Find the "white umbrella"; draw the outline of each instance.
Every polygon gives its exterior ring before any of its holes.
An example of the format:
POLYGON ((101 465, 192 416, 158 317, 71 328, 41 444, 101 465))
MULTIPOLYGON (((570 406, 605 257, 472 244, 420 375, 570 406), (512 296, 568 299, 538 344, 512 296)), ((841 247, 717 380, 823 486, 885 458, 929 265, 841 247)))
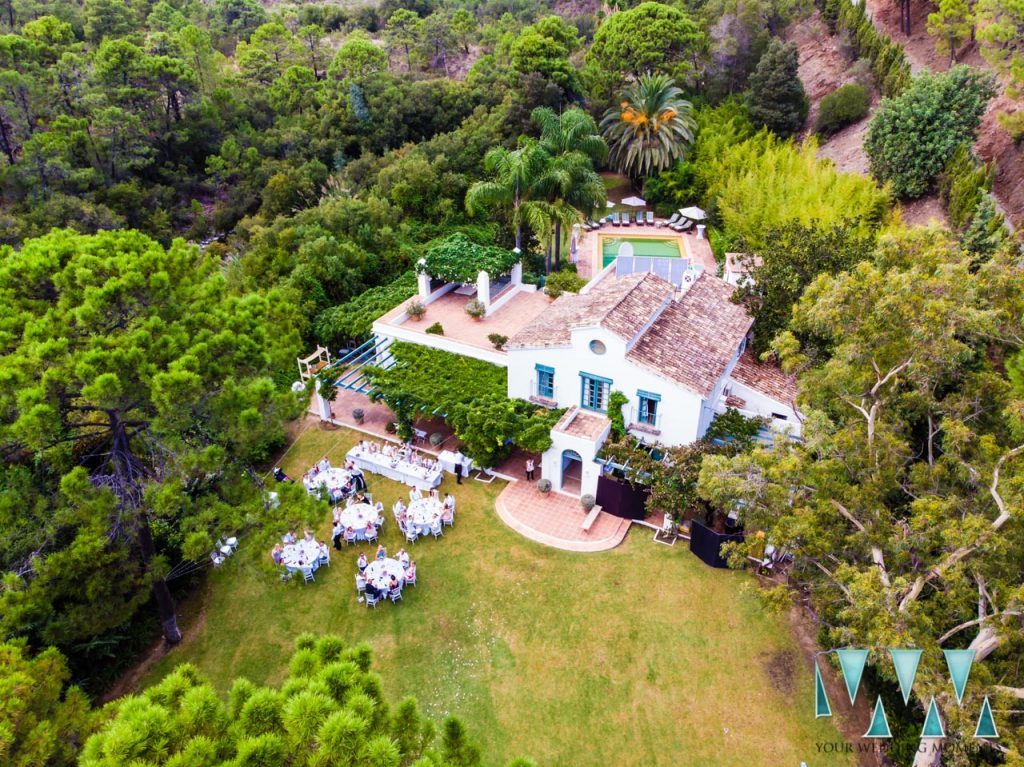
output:
POLYGON ((678 211, 680 215, 688 219, 695 221, 703 220, 707 217, 705 211, 695 206, 689 206, 691 207, 682 208, 678 211))
POLYGON ((634 197, 628 197, 622 200, 621 204, 629 206, 637 207, 646 206, 646 201, 638 197, 632 196, 634 197))
POLYGON ((614 202, 609 200, 610 201, 606 201, 606 208, 611 208, 615 207, 615 203, 614 202))

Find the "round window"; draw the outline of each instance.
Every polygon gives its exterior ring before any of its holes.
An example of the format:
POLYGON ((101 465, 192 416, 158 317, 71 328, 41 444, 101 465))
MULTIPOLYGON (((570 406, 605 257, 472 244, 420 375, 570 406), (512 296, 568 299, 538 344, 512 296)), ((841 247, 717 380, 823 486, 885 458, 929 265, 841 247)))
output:
POLYGON ((589 345, 590 350, 595 354, 600 355, 606 353, 606 347, 604 343, 599 340, 592 340, 589 345))

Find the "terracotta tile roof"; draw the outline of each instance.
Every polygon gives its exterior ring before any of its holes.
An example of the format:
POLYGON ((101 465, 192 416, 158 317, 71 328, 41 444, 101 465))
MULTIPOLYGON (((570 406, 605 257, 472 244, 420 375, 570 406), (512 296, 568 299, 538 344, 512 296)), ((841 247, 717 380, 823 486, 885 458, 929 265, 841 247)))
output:
POLYGON ((555 426, 554 430, 572 436, 592 440, 598 440, 610 425, 610 419, 603 415, 586 411, 578 407, 574 406, 567 411, 555 426))
POLYGON ((758 362, 752 350, 748 348, 741 356, 730 377, 740 384, 763 394, 783 404, 792 406, 796 397, 796 390, 795 381, 774 364, 758 362))
POLYGON ((735 288, 727 282, 704 273, 682 297, 667 307, 627 354, 627 358, 705 397, 711 394, 753 322, 746 309, 730 300, 735 288))
POLYGON ((535 319, 513 335, 505 345, 506 349, 567 346, 571 343, 572 328, 601 326, 630 342, 670 299, 674 291, 673 286, 658 276, 647 273, 638 273, 620 279, 606 278, 586 294, 563 294, 535 319))

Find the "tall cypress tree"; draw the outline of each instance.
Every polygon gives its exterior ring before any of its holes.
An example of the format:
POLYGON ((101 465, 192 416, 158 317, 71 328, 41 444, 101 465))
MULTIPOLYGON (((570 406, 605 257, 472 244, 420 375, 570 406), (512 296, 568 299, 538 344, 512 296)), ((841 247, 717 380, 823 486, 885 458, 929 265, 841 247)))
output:
POLYGON ((809 103, 798 73, 798 50, 794 43, 784 44, 775 37, 762 56, 750 80, 750 93, 748 97, 748 104, 751 121, 756 125, 765 127, 783 138, 794 135, 801 129, 808 113, 809 103))

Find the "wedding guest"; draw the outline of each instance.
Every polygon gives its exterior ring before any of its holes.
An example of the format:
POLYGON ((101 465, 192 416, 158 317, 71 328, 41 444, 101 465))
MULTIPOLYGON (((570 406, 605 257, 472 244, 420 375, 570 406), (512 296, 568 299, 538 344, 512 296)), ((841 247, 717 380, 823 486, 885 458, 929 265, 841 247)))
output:
POLYGON ((376 554, 376 560, 384 560, 387 556, 387 550, 383 545, 379 545, 376 554))
POLYGON ((396 557, 403 567, 407 568, 410 562, 410 557, 408 553, 403 548, 397 552, 396 557))
POLYGON ((395 590, 400 588, 400 583, 397 578, 393 573, 390 577, 390 589, 395 590))
POLYGON ((336 521, 332 530, 332 541, 335 549, 341 551, 341 541, 345 532, 345 528, 340 521, 336 521))
POLYGON ((528 458, 525 463, 526 479, 529 480, 534 480, 535 464, 533 458, 528 458))
POLYGON ((435 500, 439 499, 439 490, 435 487, 430 489, 430 497, 435 500))
POLYGON ((416 576, 416 565, 415 561, 411 561, 406 568, 406 581, 414 581, 416 576))
POLYGON ((373 538, 377 533, 375 525, 371 522, 366 525, 364 533, 364 537, 368 539, 373 538))
POLYGON ((341 520, 342 510, 340 507, 336 506, 332 510, 332 520, 335 524, 341 520))
POLYGON ((272 550, 271 555, 273 560, 276 565, 281 565, 283 560, 283 546, 280 544, 275 544, 272 550))
POLYGON ((416 501, 421 500, 423 496, 419 488, 415 486, 413 486, 409 493, 410 501, 416 501))
POLYGON ((364 572, 368 565, 368 561, 365 552, 361 552, 357 560, 357 566, 360 572, 364 572))
POLYGON ((297 541, 294 531, 289 531, 284 535, 282 539, 284 544, 293 544, 297 541))
POLYGON ((356 584, 357 592, 361 592, 366 590, 367 582, 361 571, 355 575, 355 580, 356 584))

